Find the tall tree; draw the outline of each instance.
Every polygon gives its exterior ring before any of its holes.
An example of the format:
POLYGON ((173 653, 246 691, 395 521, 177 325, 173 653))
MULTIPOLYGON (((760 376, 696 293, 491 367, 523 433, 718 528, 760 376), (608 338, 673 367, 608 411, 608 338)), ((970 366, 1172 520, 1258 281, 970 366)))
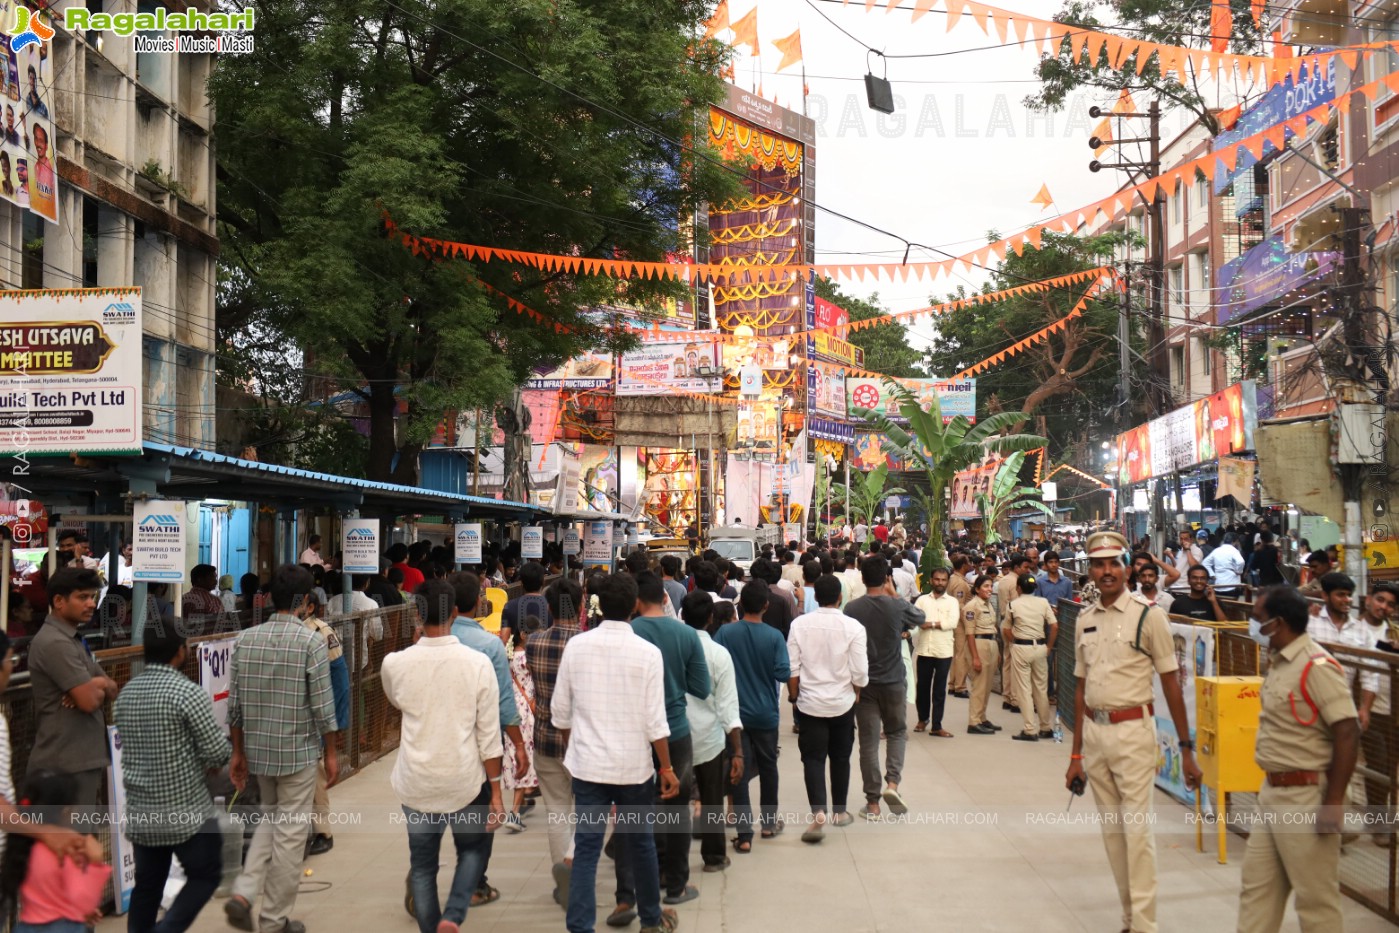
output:
MULTIPOLYGON (((441 0, 353 0, 328 6, 306 0, 266 0, 258 5, 259 39, 255 54, 222 57, 208 88, 219 117, 219 221, 225 249, 245 274, 267 330, 306 350, 304 361, 287 363, 361 398, 369 414, 367 474, 376 479, 415 483, 418 454, 447 410, 490 407, 507 398, 535 365, 626 342, 587 309, 680 295, 677 283, 576 277, 506 265, 443 261, 415 255, 383 234, 382 215, 416 234, 523 250, 655 261, 688 248, 677 222, 704 202, 721 202, 738 190, 734 171, 709 150, 698 158, 683 143, 720 93, 725 51, 717 42, 696 37, 707 12, 705 0, 660 4, 637 0, 441 0), (543 325, 510 311, 505 294, 548 317, 543 325)), ((234 345, 247 333, 224 329, 234 345)))
MULTIPOLYGON (((852 332, 849 342, 865 351, 864 369, 899 378, 913 378, 925 376, 921 353, 909 344, 906 329, 898 323, 888 323, 852 332)), ((877 294, 866 300, 846 294, 830 279, 816 278, 815 289, 817 296, 831 302, 849 313, 851 321, 859 321, 887 315, 889 311, 879 305, 877 294)))
MULTIPOLYGON (((1193 75, 1184 82, 1164 75, 1155 56, 1138 72, 1136 54, 1114 68, 1105 53, 1092 63, 1073 57, 1071 41, 1065 38, 1057 55, 1042 57, 1035 70, 1043 86, 1024 100, 1027 108, 1056 112, 1065 106, 1074 92, 1089 87, 1109 92, 1100 102, 1105 108, 1122 89, 1145 90, 1168 108, 1179 105, 1200 118, 1213 134, 1220 130, 1211 106, 1218 106, 1214 94, 1207 94, 1193 75)), ((1054 18, 1058 22, 1151 42, 1205 49, 1211 48, 1211 0, 1066 0, 1054 18)), ((1229 0, 1234 22, 1228 46, 1235 53, 1260 54, 1263 47, 1262 37, 1253 16, 1251 0, 1229 0)), ((1248 97, 1257 88, 1232 88, 1248 97)))
MULTIPOLYGON (((1018 411, 1049 439, 1052 455, 1066 449, 1084 429, 1113 422, 1120 367, 1117 336, 1121 300, 1110 294, 1089 302, 1081 316, 1068 321, 1062 330, 977 376, 978 407, 984 412, 1018 411)), ((930 370, 942 374, 956 373, 1065 318, 1089 288, 1089 282, 1020 295, 1000 302, 968 306, 939 317, 937 334, 928 356, 930 370)), ((1041 250, 1027 250, 1020 257, 1009 253, 986 287, 988 293, 1108 264, 1124 237, 1115 234, 1086 238, 1046 232, 1041 250)))

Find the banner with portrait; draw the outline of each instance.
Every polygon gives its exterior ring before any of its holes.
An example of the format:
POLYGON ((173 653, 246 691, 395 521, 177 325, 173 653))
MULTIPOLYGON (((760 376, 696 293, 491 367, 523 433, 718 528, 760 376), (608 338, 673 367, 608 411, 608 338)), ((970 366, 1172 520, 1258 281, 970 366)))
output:
MULTIPOLYGON (((1215 676, 1215 629, 1171 621, 1169 625, 1179 671, 1178 675, 1188 723, 1196 723, 1196 678, 1215 676)), ((1194 796, 1184 785, 1178 735, 1158 679, 1154 678, 1154 703, 1158 749, 1156 785, 1172 796, 1188 804, 1193 804, 1194 796)))
POLYGON ((48 12, 35 5, 18 3, 14 0, 0 0, 0 22, 4 22, 7 33, 0 58, 0 97, 4 110, 0 133, 0 198, 36 214, 51 223, 59 223, 55 147, 51 113, 52 107, 53 58, 51 42, 35 40, 15 51, 8 32, 16 22, 16 7, 24 6, 27 14, 48 28, 54 25, 48 12))

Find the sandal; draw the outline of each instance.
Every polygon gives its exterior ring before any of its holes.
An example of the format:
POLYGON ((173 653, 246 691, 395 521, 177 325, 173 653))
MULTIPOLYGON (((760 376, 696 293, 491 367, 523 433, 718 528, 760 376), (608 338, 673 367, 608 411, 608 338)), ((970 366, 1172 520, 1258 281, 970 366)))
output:
POLYGON ((679 922, 678 916, 674 910, 663 909, 662 912, 660 925, 655 927, 642 927, 642 933, 651 933, 651 931, 656 931, 656 933, 673 933, 678 928, 679 922))
POLYGON ((851 825, 854 820, 854 816, 845 811, 833 814, 831 821, 831 825, 838 827, 843 827, 851 825))
POLYGON ((485 885, 484 887, 473 892, 470 903, 470 907, 478 907, 495 902, 500 899, 500 894, 499 890, 489 885, 485 885))
POLYGON ((226 901, 224 908, 228 924, 238 930, 251 931, 255 929, 251 913, 251 905, 246 899, 235 894, 226 901))
POLYGON ((926 721, 920 721, 915 727, 913 731, 917 733, 921 733, 926 731, 928 724, 926 721))
POLYGON ((764 827, 761 831, 761 838, 770 839, 780 835, 785 829, 784 821, 778 820, 773 826, 764 827))
POLYGON ((733 844, 736 852, 746 854, 751 852, 752 848, 751 840, 735 839, 733 844))
POLYGON ((607 926, 615 928, 621 928, 629 926, 637 917, 637 911, 633 905, 625 904, 618 904, 605 920, 607 926))

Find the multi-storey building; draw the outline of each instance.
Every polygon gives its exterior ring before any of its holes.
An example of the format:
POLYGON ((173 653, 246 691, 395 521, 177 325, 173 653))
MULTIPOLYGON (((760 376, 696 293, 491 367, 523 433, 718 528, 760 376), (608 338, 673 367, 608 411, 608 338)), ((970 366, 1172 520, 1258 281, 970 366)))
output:
MULTIPOLYGON (((215 228, 214 113, 205 92, 213 55, 136 52, 135 38, 108 32, 68 33, 57 23, 56 35, 44 52, 46 77, 36 88, 53 123, 51 146, 56 177, 57 224, 9 200, 0 199, 0 280, 7 289, 139 286, 143 289, 145 439, 205 448, 214 447, 215 287, 218 241, 215 228)), ((150 0, 86 0, 90 11, 133 12, 155 9, 150 0)), ((28 88, 20 75, 20 95, 11 93, 5 103, 15 106, 24 124, 28 88)), ((73 0, 61 0, 52 7, 55 20, 73 0)), ((194 0, 190 5, 209 10, 208 0, 194 0)))

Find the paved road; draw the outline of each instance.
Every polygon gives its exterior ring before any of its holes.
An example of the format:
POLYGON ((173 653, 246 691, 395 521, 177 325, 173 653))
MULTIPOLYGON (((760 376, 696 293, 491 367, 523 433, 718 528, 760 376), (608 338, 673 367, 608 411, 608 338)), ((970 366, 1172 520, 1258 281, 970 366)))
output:
MULTIPOLYGON (((813 929, 860 933, 933 929, 1052 933, 1116 933, 1120 927, 1116 896, 1088 796, 1075 802, 1066 817, 1063 778, 1068 746, 1011 742, 1018 718, 997 709, 992 717, 1007 729, 994 738, 965 735, 965 701, 950 699, 947 723, 952 740, 911 734, 903 788, 913 811, 905 825, 856 823, 845 830, 831 830, 820 846, 803 845, 792 829, 774 841, 759 841, 724 874, 701 874, 697 849, 692 860, 701 898, 679 908, 682 930, 695 932, 813 929)), ((415 930, 401 903, 408 858, 403 831, 387 825, 395 806, 388 782, 392 758, 373 764, 331 793, 337 811, 363 815, 363 826, 339 830, 333 852, 313 858, 295 914, 312 933, 415 930)), ((1184 807, 1161 794, 1157 800, 1161 930, 1200 933, 1234 930, 1243 842, 1232 836, 1229 865, 1218 865, 1211 836, 1200 854, 1184 807)), ((466 930, 520 933, 563 930, 563 912, 554 905, 542 815, 535 815, 524 833, 499 837, 488 875, 503 899, 468 914, 466 930)), ((806 809, 795 737, 784 724, 780 765, 782 807, 796 819, 806 809)), ((1346 899, 1347 932, 1393 930, 1387 922, 1346 899)), ((228 930, 217 899, 206 908, 193 930, 200 933, 228 930)), ((599 886, 599 908, 611 904, 611 863, 604 860, 599 886)), ((122 918, 111 918, 98 928, 104 933, 124 929, 122 918)), ((852 808, 858 805, 860 781, 856 769, 852 808)), ((451 862, 444 851, 443 891, 451 862)), ((1284 930, 1298 930, 1291 910, 1284 930)))

